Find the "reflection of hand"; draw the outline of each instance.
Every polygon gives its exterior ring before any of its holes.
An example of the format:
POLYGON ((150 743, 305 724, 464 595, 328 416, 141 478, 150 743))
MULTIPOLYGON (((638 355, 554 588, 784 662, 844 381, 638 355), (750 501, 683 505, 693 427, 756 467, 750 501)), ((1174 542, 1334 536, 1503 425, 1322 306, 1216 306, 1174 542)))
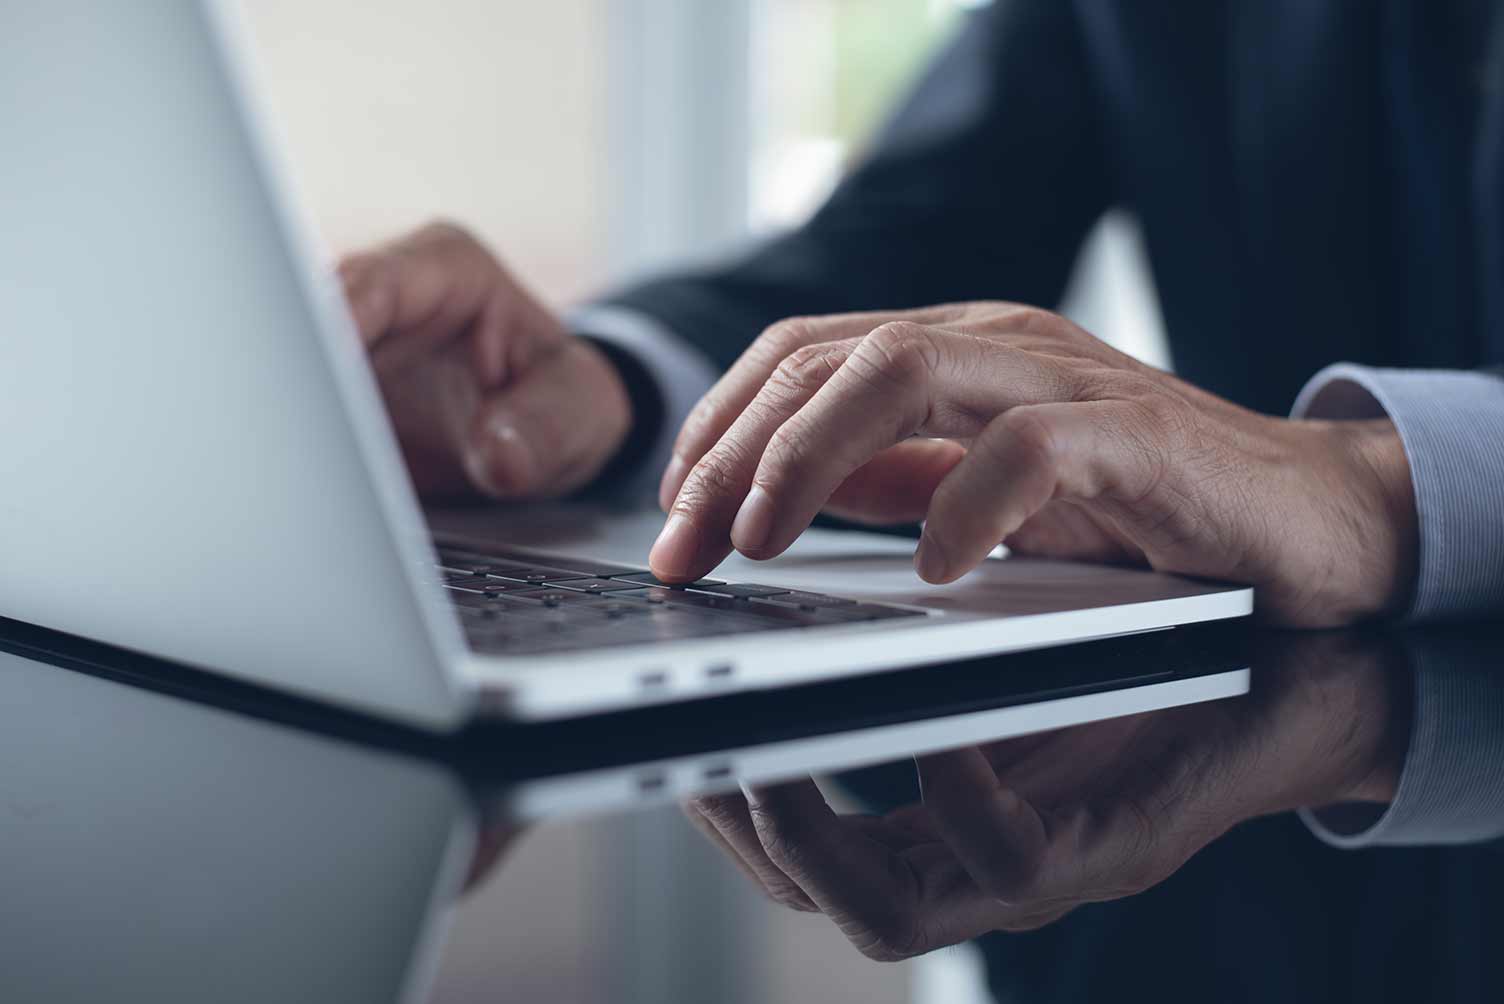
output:
POLYGON ((918 758, 922 802, 882 816, 837 816, 809 779, 697 800, 686 806, 689 817, 773 898, 796 909, 823 911, 864 954, 886 960, 905 958, 999 929, 1029 929, 1049 923, 1083 903, 1118 898, 1146 889, 1172 874, 1195 852, 1244 819, 1303 806, 1391 800, 1405 744, 1404 674, 1386 664, 1385 648, 1353 646, 1342 636, 1316 636, 1289 663, 1256 672, 1254 692, 1246 698, 1182 707, 918 758))
POLYGON ((679 435, 660 496, 671 517, 649 560, 658 576, 679 581, 705 574, 733 548, 758 560, 784 551, 822 507, 873 522, 927 519, 915 564, 925 580, 945 583, 972 569, 1003 539, 1016 550, 1067 557, 1143 561, 1164 570, 1250 583, 1259 589, 1261 610, 1286 623, 1332 626, 1394 607, 1413 576, 1415 516, 1407 462, 1392 423, 1288 421, 1250 412, 1121 354, 1057 315, 1009 303, 974 303, 895 313, 844 315, 784 321, 765 332, 695 409, 679 435))
POLYGON ((339 267, 351 308, 370 353, 393 423, 418 490, 427 495, 454 495, 477 491, 499 498, 556 496, 583 486, 604 466, 624 440, 632 416, 627 394, 612 363, 588 341, 573 337, 510 276, 486 248, 464 231, 447 224, 432 224, 389 244, 347 257, 339 267))

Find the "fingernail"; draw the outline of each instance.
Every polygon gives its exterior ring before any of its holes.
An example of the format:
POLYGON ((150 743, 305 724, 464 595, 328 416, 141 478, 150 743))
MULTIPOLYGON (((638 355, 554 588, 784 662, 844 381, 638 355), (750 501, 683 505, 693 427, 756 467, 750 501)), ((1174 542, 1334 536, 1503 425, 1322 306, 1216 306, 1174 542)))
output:
POLYGON ((659 500, 660 508, 666 512, 670 509, 686 476, 688 469, 688 464, 676 454, 671 456, 662 475, 659 490, 659 500))
POLYGON ((735 517, 730 534, 733 545, 740 551, 757 551, 765 546, 772 528, 774 512, 772 497, 760 486, 754 485, 744 500, 735 517))
POLYGON ((927 536, 922 536, 915 557, 915 566, 917 574, 927 582, 940 583, 947 579, 949 564, 942 550, 927 536))
POLYGON ((692 565, 699 551, 700 537, 698 529, 684 516, 675 514, 670 517, 650 551, 649 564, 656 575, 667 580, 686 579, 693 574, 692 565))
POLYGON ((463 456, 466 472, 474 485, 489 494, 501 496, 527 490, 536 481, 536 465, 533 453, 525 438, 515 426, 499 416, 487 422, 482 435, 468 445, 463 456))

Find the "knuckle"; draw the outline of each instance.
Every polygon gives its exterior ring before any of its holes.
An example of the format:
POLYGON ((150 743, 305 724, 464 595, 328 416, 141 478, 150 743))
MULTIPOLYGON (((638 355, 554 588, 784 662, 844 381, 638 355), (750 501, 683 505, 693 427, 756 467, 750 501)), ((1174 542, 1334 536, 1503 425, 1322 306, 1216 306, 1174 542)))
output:
POLYGON ((844 361, 844 353, 823 345, 803 345, 782 358, 769 379, 769 385, 791 396, 800 397, 810 396, 827 382, 844 361))
POLYGON ((721 409, 719 401, 713 394, 708 394, 699 400, 686 417, 676 438, 674 452, 682 456, 698 455, 704 451, 706 442, 711 439, 714 430, 718 428, 721 409))
POLYGON ((384 254, 372 259, 366 269, 360 289, 360 302, 364 309, 363 317, 375 316, 390 321, 397 308, 401 281, 399 268, 390 256, 384 254))
POLYGON ((753 827, 762 846, 769 859, 776 864, 788 875, 792 876, 801 873, 803 854, 797 837, 779 817, 757 806, 748 806, 753 827))
POLYGON ((466 227, 448 218, 437 217, 427 221, 419 227, 415 234, 418 238, 446 243, 477 243, 472 233, 466 227))
POLYGON ((1033 305, 1009 302, 1000 304, 993 318, 1004 325, 1011 332, 1040 337, 1053 341, 1069 337, 1075 326, 1056 313, 1033 305))
MULTIPOLYGON (((779 427, 770 438, 763 456, 763 470, 772 478, 798 478, 798 473, 811 458, 812 452, 811 442, 812 438, 800 416, 794 416, 779 427)), ((759 476, 758 481, 768 480, 759 476)))
POLYGON ((880 325, 867 335, 863 342, 875 365, 885 373, 906 383, 921 378, 936 367, 939 351, 935 338, 926 327, 912 322, 896 321, 880 325))
POLYGON ((1036 412, 1028 408, 1015 408, 1004 413, 1000 420, 1002 432, 1007 439, 1035 461, 1049 468, 1055 468, 1059 459, 1059 444, 1049 427, 1036 412))
POLYGON ((764 881, 764 891, 769 899, 778 905, 798 912, 805 913, 810 912, 810 905, 809 901, 801 889, 786 878, 780 881, 764 881))
POLYGON ((814 340, 814 319, 805 317, 791 317, 776 322, 763 331, 756 341, 764 352, 779 359, 783 358, 802 346, 814 340))
POLYGON ((1061 325, 1061 318, 1055 313, 1038 307, 1027 305, 1020 305, 1016 310, 1015 318, 1018 325, 1025 330, 1060 334, 1066 325, 1061 325))
POLYGON ((853 945, 868 959, 881 962, 900 962, 920 954, 925 950, 921 931, 912 914, 906 911, 892 911, 881 917, 868 920, 861 932, 852 938, 853 945))
POLYGON ((382 254, 379 250, 364 249, 350 252, 340 257, 336 267, 337 273, 347 279, 354 274, 371 268, 380 258, 382 254))
POLYGON ((730 798, 722 796, 702 796, 691 801, 691 809, 696 812, 717 830, 723 833, 740 829, 742 825, 742 817, 736 810, 735 802, 730 798))
POLYGON ((707 454, 692 468, 681 489, 672 511, 681 515, 689 515, 713 499, 722 498, 737 492, 745 479, 739 472, 747 466, 746 454, 739 446, 722 441, 707 454))

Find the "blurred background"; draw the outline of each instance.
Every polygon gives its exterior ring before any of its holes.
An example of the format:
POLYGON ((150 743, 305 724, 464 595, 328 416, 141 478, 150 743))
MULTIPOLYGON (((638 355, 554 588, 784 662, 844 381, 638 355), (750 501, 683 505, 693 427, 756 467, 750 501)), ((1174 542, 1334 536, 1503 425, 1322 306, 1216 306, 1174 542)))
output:
MULTIPOLYGON (((913 78, 980 0, 458 0, 254 0, 246 5, 257 63, 298 184, 332 257, 443 215, 476 231, 547 301, 564 309, 635 275, 723 254, 802 220, 818 205, 913 78)), ((984 999, 972 953, 962 948, 896 966, 867 962, 822 918, 783 911, 765 902, 671 810, 550 826, 535 830, 460 909, 470 914, 439 964, 439 1001, 831 1002, 957 1004, 984 999)), ((1084 248, 1063 309, 1088 329, 1148 361, 1168 366, 1158 312, 1132 220, 1116 212, 1104 218, 1084 248)))

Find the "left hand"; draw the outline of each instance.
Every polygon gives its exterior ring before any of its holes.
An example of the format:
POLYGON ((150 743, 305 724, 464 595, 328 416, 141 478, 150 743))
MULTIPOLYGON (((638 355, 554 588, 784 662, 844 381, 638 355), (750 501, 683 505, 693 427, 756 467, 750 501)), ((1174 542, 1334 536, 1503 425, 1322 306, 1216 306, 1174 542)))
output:
POLYGON ((1397 608, 1415 576, 1416 518, 1409 469, 1397 432, 1388 420, 1334 422, 1285 420, 1251 412, 1114 350, 1058 315, 1010 303, 972 303, 912 311, 793 319, 769 328, 705 397, 681 430, 660 494, 670 518, 649 559, 658 577, 676 582, 704 575, 734 548, 751 558, 770 558, 786 549, 822 508, 875 523, 927 519, 915 557, 918 573, 932 583, 950 582, 973 568, 1001 541, 1016 551, 1070 558, 1140 562, 1164 570, 1255 585, 1261 614, 1281 622, 1309 626, 1340 625, 1397 608))
POLYGON ((1024 930, 1046 925, 1084 903, 1125 897, 1159 883, 1223 832, 1247 818, 1304 806, 1388 802, 1394 797, 1408 734, 1407 676, 1396 645, 1341 635, 1300 635, 1292 658, 1259 668, 1250 696, 1148 713, 917 758, 923 801, 881 816, 835 814, 809 779, 697 799, 685 806, 688 816, 771 897, 793 909, 824 912, 865 955, 885 961, 906 958, 999 929, 1024 930))

